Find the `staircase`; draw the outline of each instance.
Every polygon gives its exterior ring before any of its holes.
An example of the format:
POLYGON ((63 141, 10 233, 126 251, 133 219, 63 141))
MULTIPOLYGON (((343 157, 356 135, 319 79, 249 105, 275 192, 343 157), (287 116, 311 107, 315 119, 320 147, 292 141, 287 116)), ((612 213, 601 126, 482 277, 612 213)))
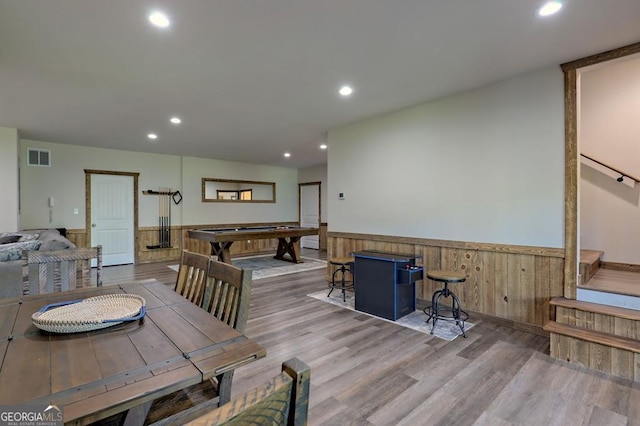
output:
POLYGON ((579 265, 580 281, 578 285, 584 285, 590 281, 600 268, 601 257, 602 257, 604 253, 603 251, 587 250, 580 250, 580 260, 579 265))
POLYGON ((579 283, 577 287, 577 300, 579 300, 624 308, 640 310, 640 276, 637 265, 633 265, 614 263, 601 263, 602 251, 581 250, 579 267, 580 275, 579 283))
POLYGON ((640 381, 640 311, 633 310, 561 298, 553 298, 550 303, 555 309, 555 320, 548 323, 544 329, 550 333, 550 355, 555 358, 564 360, 630 380, 640 381))
POLYGON ((564 360, 630 380, 640 381, 640 310, 626 308, 627 301, 618 301, 618 305, 609 303, 617 297, 629 298, 637 302, 640 309, 640 298, 632 295, 612 293, 606 288, 610 284, 615 287, 615 280, 602 280, 594 276, 610 273, 609 270, 600 269, 602 252, 582 250, 579 268, 581 278, 578 287, 578 300, 559 298, 554 298, 549 302, 553 310, 552 319, 544 328, 550 335, 550 353, 552 357, 564 360))

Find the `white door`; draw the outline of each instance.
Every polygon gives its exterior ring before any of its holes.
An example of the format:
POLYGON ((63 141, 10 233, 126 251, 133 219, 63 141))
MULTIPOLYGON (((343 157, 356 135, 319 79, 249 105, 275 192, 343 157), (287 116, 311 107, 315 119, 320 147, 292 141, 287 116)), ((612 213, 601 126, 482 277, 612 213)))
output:
POLYGON ((134 209, 133 200, 134 184, 132 176, 101 174, 91 174, 91 246, 103 245, 103 266, 126 264, 134 263, 134 209))
MULTIPOLYGON (((300 210, 300 223, 302 227, 320 227, 320 184, 312 184, 310 185, 300 185, 300 201, 301 205, 300 210)), ((319 249, 319 235, 313 235, 311 236, 305 236, 301 238, 301 248, 306 248, 319 249)))

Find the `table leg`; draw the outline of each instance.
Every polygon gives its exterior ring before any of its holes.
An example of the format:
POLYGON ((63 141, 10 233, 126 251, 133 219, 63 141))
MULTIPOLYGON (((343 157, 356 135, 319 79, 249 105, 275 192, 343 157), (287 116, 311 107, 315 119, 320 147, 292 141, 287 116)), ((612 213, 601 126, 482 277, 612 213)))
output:
POLYGON ((273 257, 276 259, 297 263, 304 263, 300 256, 300 237, 290 237, 288 242, 286 238, 278 238, 279 241, 276 256, 273 257), (289 255, 291 259, 284 257, 285 253, 289 255))
POLYGON ((234 241, 224 242, 220 243, 216 242, 211 242, 211 256, 217 256, 218 260, 225 263, 232 264, 230 252, 230 247, 234 241))
POLYGON ((217 376, 218 385, 219 405, 222 405, 230 401, 232 380, 234 370, 227 372, 217 376))
POLYGON ((132 408, 128 410, 125 418, 122 426, 136 426, 144 424, 145 420, 153 401, 149 401, 143 404, 132 408))

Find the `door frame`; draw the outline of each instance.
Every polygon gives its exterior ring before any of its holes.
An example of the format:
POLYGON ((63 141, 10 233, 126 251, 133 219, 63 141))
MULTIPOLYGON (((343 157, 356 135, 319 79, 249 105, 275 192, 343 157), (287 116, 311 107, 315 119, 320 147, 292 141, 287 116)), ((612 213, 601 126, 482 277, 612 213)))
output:
POLYGON ((578 148, 578 83, 579 69, 589 66, 612 60, 635 54, 640 53, 640 42, 629 45, 562 64, 561 68, 564 73, 564 99, 565 121, 565 224, 564 287, 564 298, 575 299, 577 294, 578 252, 578 176, 579 153, 578 148))
POLYGON ((138 183, 139 173, 135 172, 124 172, 88 169, 84 169, 85 175, 85 192, 86 196, 85 201, 85 209, 86 215, 85 219, 86 239, 88 246, 91 246, 91 209, 91 177, 95 174, 107 175, 130 176, 133 178, 133 216, 134 222, 133 227, 134 237, 133 239, 134 245, 133 249, 134 253, 134 265, 138 265, 138 183))

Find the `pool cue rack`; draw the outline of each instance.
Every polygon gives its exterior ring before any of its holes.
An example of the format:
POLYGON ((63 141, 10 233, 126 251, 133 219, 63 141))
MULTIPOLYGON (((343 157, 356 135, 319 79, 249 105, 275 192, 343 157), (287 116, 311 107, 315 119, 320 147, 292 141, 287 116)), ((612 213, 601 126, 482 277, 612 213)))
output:
POLYGON ((158 196, 159 203, 158 206, 159 210, 158 223, 159 224, 158 237, 159 244, 155 245, 147 245, 147 249, 165 249, 172 248, 171 243, 171 201, 178 205, 182 200, 182 196, 179 191, 173 191, 169 188, 160 188, 160 191, 150 190, 141 191, 145 195, 154 195, 158 196))

